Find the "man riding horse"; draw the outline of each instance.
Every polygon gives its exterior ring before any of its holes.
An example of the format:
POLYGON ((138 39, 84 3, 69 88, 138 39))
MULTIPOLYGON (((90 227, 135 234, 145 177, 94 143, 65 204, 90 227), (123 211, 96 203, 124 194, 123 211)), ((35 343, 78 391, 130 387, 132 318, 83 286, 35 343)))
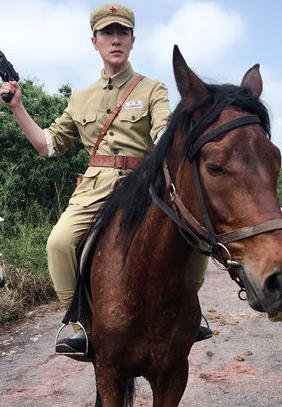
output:
MULTIPOLYGON (((150 152, 165 130, 170 115, 167 90, 161 82, 144 77, 134 72, 128 60, 135 38, 133 33, 135 22, 134 13, 127 8, 117 4, 107 4, 91 12, 90 24, 93 35, 91 39, 94 49, 101 55, 103 66, 100 79, 85 89, 73 93, 67 107, 61 116, 48 129, 41 129, 28 114, 22 103, 20 85, 16 82, 5 82, 0 90, 0 97, 9 92, 14 95, 7 105, 13 113, 26 138, 43 157, 56 157, 62 155, 80 139, 89 155, 89 165, 80 184, 72 195, 68 206, 52 230, 47 243, 48 265, 57 295, 64 308, 68 309, 72 300, 76 282, 77 261, 76 250, 91 221, 112 190, 116 182, 137 167, 145 155, 150 152)), ((74 334, 57 342, 56 353, 72 354, 85 352, 87 339, 81 327, 74 325, 74 334)), ((198 290, 202 284, 207 264, 206 257, 197 252, 188 266, 193 269, 195 283, 198 290)), ((198 336, 198 340, 209 338, 212 334, 208 328, 201 327, 198 336)))

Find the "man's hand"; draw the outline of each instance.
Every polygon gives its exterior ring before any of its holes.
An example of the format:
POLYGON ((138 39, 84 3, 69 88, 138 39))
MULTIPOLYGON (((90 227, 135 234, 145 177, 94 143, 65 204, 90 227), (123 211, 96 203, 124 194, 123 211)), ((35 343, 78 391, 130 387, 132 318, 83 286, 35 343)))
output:
POLYGON ((1 88, 0 89, 0 96, 2 101, 11 109, 15 108, 21 105, 21 89, 17 81, 11 81, 9 82, 3 82, 3 84, 1 88), (10 102, 6 102, 2 99, 2 95, 9 93, 10 92, 13 96, 10 102))

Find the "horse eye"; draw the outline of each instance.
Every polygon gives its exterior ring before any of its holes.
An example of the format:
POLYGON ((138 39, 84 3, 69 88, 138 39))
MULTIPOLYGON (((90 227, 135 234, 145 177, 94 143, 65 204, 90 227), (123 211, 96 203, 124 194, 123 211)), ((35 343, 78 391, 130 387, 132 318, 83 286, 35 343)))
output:
POLYGON ((214 174, 220 174, 224 173, 224 168, 221 166, 214 163, 209 162, 208 164, 207 162, 207 165, 208 171, 214 174))

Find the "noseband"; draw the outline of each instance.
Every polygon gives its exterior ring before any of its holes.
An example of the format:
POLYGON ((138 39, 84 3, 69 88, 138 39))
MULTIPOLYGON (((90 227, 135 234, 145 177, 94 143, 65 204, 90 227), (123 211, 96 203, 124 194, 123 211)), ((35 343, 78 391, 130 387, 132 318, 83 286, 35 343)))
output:
POLYGON ((261 223, 241 228, 228 233, 216 234, 208 212, 205 198, 200 180, 197 158, 203 146, 208 142, 225 133, 242 126, 261 123, 260 118, 255 115, 248 115, 225 123, 209 132, 199 136, 191 131, 192 142, 188 154, 188 158, 192 166, 193 179, 203 215, 205 226, 201 225, 183 203, 171 178, 167 162, 164 162, 163 169, 166 186, 172 203, 173 210, 158 196, 153 186, 150 186, 150 194, 153 201, 160 209, 176 223, 182 235, 189 244, 198 249, 206 255, 211 256, 217 260, 227 268, 231 277, 240 287, 239 298, 243 300, 242 293, 249 281, 242 275, 243 268, 240 262, 233 260, 229 251, 225 245, 229 243, 267 232, 282 229, 282 219, 278 218, 267 220, 261 223))

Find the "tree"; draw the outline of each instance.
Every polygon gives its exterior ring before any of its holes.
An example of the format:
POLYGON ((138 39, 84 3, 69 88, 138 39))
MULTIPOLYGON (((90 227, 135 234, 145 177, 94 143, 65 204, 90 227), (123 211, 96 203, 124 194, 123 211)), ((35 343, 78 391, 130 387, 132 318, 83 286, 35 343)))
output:
MULTIPOLYGON (((72 191, 77 172, 83 172, 85 168, 87 159, 84 149, 79 144, 72 150, 62 157, 49 159, 40 157, 22 134, 11 112, 5 105, 1 103, 0 110, 0 144, 1 148, 0 171, 0 215, 10 218, 13 213, 17 213, 20 218, 25 218, 27 208, 34 205, 44 209, 54 219, 58 217, 66 205, 72 191)), ((44 91, 43 86, 38 84, 36 80, 25 79, 21 81, 21 85, 24 104, 30 114, 40 127, 46 128, 62 113, 66 106, 71 92, 70 85, 62 85, 57 94, 51 95, 44 91)))

